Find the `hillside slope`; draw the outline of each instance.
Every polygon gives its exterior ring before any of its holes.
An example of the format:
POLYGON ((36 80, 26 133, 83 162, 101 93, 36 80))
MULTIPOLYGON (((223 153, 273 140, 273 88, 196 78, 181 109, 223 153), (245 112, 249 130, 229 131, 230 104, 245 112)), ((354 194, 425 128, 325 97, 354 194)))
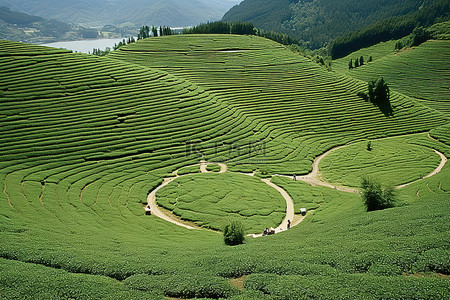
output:
POLYGON ((269 31, 283 32, 304 42, 311 48, 320 48, 335 38, 349 32, 362 28, 380 20, 394 16, 405 15, 417 10, 424 4, 431 1, 413 0, 387 0, 364 1, 346 0, 342 1, 326 0, 303 1, 293 0, 244 0, 243 2, 229 10, 224 16, 222 20, 231 22, 240 21, 252 22, 256 27, 269 31))
POLYGON ((313 158, 335 145, 342 144, 355 139, 371 138, 425 130, 431 123, 444 121, 445 117, 435 111, 427 109, 407 97, 393 92, 394 118, 385 117, 377 108, 358 97, 357 93, 367 87, 364 82, 351 80, 347 77, 327 71, 279 44, 259 37, 222 35, 185 35, 143 40, 111 53, 109 57, 167 71, 189 80, 215 93, 218 98, 284 134, 278 136, 271 133, 271 139, 267 146, 268 156, 263 159, 270 170, 280 173, 302 173, 310 170, 313 158))
POLYGON ((353 298, 444 298, 449 292, 447 275, 450 269, 448 262, 449 225, 448 194, 450 179, 448 165, 438 174, 400 191, 402 197, 412 204, 372 213, 366 213, 358 195, 293 181, 289 178, 273 177, 274 181, 296 197, 296 207, 315 207, 302 224, 275 236, 246 240, 246 244, 234 247, 225 246, 221 234, 206 230, 189 230, 144 213, 143 206, 149 193, 176 169, 206 160, 224 160, 232 170, 261 171, 301 174, 311 169, 311 160, 329 148, 357 139, 382 137, 424 131, 422 140, 448 154, 449 146, 428 138, 426 132, 436 127, 431 136, 444 142, 448 140, 446 116, 393 91, 394 116, 386 117, 376 108, 358 98, 355 93, 366 84, 328 72, 280 45, 262 38, 243 36, 192 35, 164 37, 144 40, 123 47, 108 57, 98 57, 51 48, 0 41, 0 70, 8 75, 0 78, 0 185, 0 293, 4 299, 31 298, 147 299, 182 298, 294 298, 302 293, 315 298, 340 299, 343 295, 353 298), (236 287, 234 277, 246 283, 244 291, 236 287))
POLYGON ((383 43, 357 51, 341 59, 333 61, 333 68, 350 76, 367 82, 378 77, 384 77, 391 87, 393 89, 416 99, 422 103, 430 107, 449 115, 450 113, 450 103, 449 99, 450 87, 450 74, 448 71, 448 62, 450 58, 450 40, 430 40, 417 47, 402 50, 398 53, 394 52, 395 41, 383 43), (371 55, 374 61, 354 69, 349 70, 348 66, 350 59, 354 60, 363 56, 367 63, 371 55))
POLYGON ((170 0, 166 1, 158 0, 147 1, 139 0, 126 1, 120 0, 105 0, 95 1, 89 0, 73 1, 63 0, 65 1, 46 0, 42 1, 22 0, 0 0, 0 5, 4 5, 17 10, 47 18, 53 18, 87 26, 98 26, 111 24, 115 25, 130 22, 137 26, 148 25, 186 26, 193 25, 203 22, 220 19, 227 10, 239 1, 231 0, 224 1, 214 0, 210 1, 200 0, 194 0, 190 1, 182 0, 170 0))

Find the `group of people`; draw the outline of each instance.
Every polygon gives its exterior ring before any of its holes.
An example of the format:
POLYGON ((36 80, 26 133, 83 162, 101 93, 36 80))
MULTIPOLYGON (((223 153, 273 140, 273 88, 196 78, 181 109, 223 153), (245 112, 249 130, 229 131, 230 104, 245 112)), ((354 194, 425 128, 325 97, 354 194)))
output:
MULTIPOLYGON (((264 236, 271 235, 276 233, 274 228, 272 226, 269 230, 269 228, 265 228, 262 235, 264 236)), ((291 222, 288 218, 287 225, 287 229, 290 229, 291 225, 291 222)))

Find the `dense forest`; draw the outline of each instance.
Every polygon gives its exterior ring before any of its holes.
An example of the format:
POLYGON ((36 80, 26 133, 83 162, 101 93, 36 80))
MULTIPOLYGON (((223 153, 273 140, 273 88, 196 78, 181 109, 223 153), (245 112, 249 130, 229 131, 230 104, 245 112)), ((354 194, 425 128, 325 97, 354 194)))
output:
MULTIPOLYGON (((436 0, 435 2, 413 13, 404 16, 394 17, 375 23, 359 31, 346 34, 341 37, 336 39, 330 46, 330 55, 334 58, 338 58, 343 57, 361 48, 366 47, 385 41, 393 39, 398 39, 408 35, 418 27, 428 27, 436 23, 449 20, 450 2, 447 0, 436 0)), ((416 32, 415 36, 420 36, 416 32)))
POLYGON ((240 21, 251 22, 258 28, 265 30, 285 33, 305 44, 308 48, 315 49, 323 47, 336 38, 350 32, 361 29, 378 21, 398 16, 403 16, 418 11, 420 7, 434 2, 430 0, 380 0, 368 1, 346 0, 337 1, 333 0, 244 0, 241 4, 234 7, 224 15, 222 21, 235 22, 240 21))

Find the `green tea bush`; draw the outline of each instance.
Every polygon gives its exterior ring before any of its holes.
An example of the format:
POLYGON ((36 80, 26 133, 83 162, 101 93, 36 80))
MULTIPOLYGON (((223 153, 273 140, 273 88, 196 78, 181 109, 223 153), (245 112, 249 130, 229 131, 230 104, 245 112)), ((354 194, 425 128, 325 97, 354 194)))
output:
POLYGON ((244 234, 245 234, 243 225, 240 221, 234 220, 232 220, 231 222, 224 227, 223 232, 224 241, 226 245, 230 245, 230 246, 242 244, 243 243, 245 239, 244 234))
POLYGON ((239 293, 239 291, 229 283, 226 279, 210 275, 206 273, 202 274, 194 274, 191 273, 187 274, 150 276, 145 274, 140 274, 129 277, 124 282, 126 286, 134 290, 151 291, 162 291, 167 296, 171 297, 194 298, 227 298, 239 293))
POLYGON ((219 165, 215 164, 211 164, 207 165, 207 171, 215 172, 219 172, 221 169, 219 165))

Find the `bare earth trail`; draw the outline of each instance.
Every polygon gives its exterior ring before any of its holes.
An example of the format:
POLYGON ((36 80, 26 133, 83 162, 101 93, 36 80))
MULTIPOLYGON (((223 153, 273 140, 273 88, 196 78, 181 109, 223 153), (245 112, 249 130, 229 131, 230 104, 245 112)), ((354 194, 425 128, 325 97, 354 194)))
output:
MULTIPOLYGON (((182 221, 171 212, 164 212, 156 205, 156 195, 157 191, 170 183, 177 178, 188 175, 178 175, 178 170, 173 172, 174 177, 165 178, 162 184, 152 191, 147 197, 147 201, 153 215, 179 226, 189 229, 202 229, 192 223, 182 221)), ((323 186, 345 192, 354 193, 358 193, 359 189, 342 186, 337 186, 325 181, 320 178, 319 165, 322 159, 331 153, 348 145, 342 145, 331 149, 315 158, 312 166, 312 170, 309 174, 301 176, 297 176, 295 180, 299 180, 314 186, 323 186)), ((291 227, 296 226, 306 218, 311 212, 310 210, 305 216, 294 215, 294 204, 292 199, 285 190, 271 182, 270 178, 261 180, 278 191, 282 195, 286 202, 286 215, 281 224, 275 230, 276 234, 287 229, 288 220, 291 220, 291 227)), ((395 187, 402 188, 418 181, 435 175, 440 172, 447 162, 447 157, 442 153, 434 149, 432 150, 441 157, 441 162, 435 170, 423 178, 395 187)), ((228 172, 228 168, 226 164, 220 163, 213 163, 201 161, 198 165, 202 173, 215 173, 207 170, 207 166, 211 164, 216 164, 220 166, 220 173, 228 172)), ((255 173, 237 173, 254 177, 255 173)), ((262 234, 249 234, 249 236, 258 237, 262 236, 262 234)), ((291 178, 291 176, 274 174, 274 176, 279 176, 291 178)), ((429 134, 428 136, 434 140, 429 134)))

